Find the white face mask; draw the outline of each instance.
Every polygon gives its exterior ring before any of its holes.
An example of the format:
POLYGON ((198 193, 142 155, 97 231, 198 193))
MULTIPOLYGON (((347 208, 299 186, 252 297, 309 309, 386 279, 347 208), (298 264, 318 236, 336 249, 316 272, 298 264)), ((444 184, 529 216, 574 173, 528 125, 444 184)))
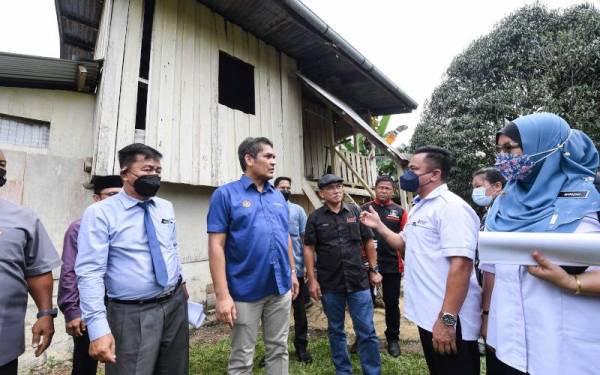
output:
POLYGON ((493 197, 486 195, 485 191, 485 187, 477 187, 479 188, 474 188, 472 192, 472 199, 477 206, 485 207, 489 206, 492 202, 493 201, 493 197))

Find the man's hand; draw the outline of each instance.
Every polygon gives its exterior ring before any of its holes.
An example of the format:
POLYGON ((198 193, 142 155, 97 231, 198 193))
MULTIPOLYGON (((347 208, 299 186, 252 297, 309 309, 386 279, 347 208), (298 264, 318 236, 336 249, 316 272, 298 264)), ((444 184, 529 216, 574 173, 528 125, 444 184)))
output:
POLYGON ((54 330, 53 317, 49 316, 43 316, 37 320, 34 324, 32 328, 32 346, 35 350, 35 356, 37 357, 41 355, 49 346, 53 338, 54 330))
POLYGON ((115 343, 113 335, 109 333, 94 340, 90 342, 89 349, 89 355, 93 358, 101 362, 106 363, 116 363, 115 347, 115 343))
POLYGON ((320 300, 321 296, 321 291, 320 286, 317 280, 313 278, 308 280, 308 285, 309 293, 311 297, 315 300, 320 300))
POLYGON ((86 329, 86 326, 84 321, 79 317, 78 317, 66 323, 65 327, 66 329, 67 334, 72 335, 70 336, 77 337, 82 336, 86 329))
POLYGON ((233 327, 234 323, 237 318, 237 314, 235 304, 233 300, 229 294, 225 297, 221 298, 217 298, 216 305, 216 309, 217 319, 222 322, 227 324, 231 327, 233 327))
POLYGON ((441 319, 437 319, 433 327, 432 333, 433 339, 432 337, 433 350, 441 354, 457 354, 456 339, 456 326, 447 326, 443 323, 441 319))
POLYGON ((369 278, 372 285, 376 287, 377 286, 381 284, 382 279, 382 275, 378 272, 369 272, 369 278))
POLYGON ((369 206, 369 211, 362 211, 360 215, 360 219, 361 223, 368 227, 376 229, 377 228, 381 225, 382 225, 382 222, 378 214, 373 208, 372 206, 369 206))
POLYGON ((291 279, 292 281, 292 300, 295 300, 299 293, 299 283, 296 273, 292 273, 291 279))

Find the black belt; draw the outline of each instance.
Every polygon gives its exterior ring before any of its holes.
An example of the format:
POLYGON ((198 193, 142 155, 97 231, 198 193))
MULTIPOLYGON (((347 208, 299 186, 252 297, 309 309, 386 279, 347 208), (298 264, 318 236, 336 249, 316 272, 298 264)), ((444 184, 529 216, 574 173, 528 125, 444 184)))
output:
POLYGON ((140 300, 121 300, 113 298, 107 298, 108 302, 113 303, 133 305, 140 305, 163 302, 171 298, 178 290, 182 283, 182 277, 180 276, 177 283, 173 289, 166 293, 156 297, 148 299, 140 300))

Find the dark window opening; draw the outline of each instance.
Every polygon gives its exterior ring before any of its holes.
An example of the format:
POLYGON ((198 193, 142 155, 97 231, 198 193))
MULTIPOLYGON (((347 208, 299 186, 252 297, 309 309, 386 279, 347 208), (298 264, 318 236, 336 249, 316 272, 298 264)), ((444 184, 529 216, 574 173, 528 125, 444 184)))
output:
POLYGON ((146 79, 148 79, 149 75, 149 70, 151 47, 151 41, 153 22, 154 13, 155 7, 155 0, 144 0, 144 14, 143 18, 142 39, 141 55, 140 62, 139 77, 146 79))
POLYGON ((225 53, 220 50, 219 57, 219 103, 234 109, 250 114, 255 114, 254 68, 253 66, 225 53))
POLYGON ((137 103, 136 114, 135 129, 146 129, 146 113, 148 90, 147 85, 140 82, 138 85, 137 103))

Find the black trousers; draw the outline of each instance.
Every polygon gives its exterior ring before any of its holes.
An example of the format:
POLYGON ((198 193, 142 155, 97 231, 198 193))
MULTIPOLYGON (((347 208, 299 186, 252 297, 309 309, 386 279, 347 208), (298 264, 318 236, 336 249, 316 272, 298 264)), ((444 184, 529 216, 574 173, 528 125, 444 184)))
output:
POLYGON ((14 360, 5 364, 1 366, 0 367, 0 375, 17 375, 18 373, 18 358, 15 358, 14 360))
POLYGON ((432 333, 419 327, 419 333, 423 350, 428 367, 431 375, 480 375, 480 355, 477 341, 463 341, 461 333, 460 320, 458 320, 456 328, 456 344, 458 352, 457 354, 444 355, 434 351, 432 343, 432 333))
MULTIPOLYGON (((382 273, 382 294, 385 310, 386 329, 385 333, 386 339, 388 343, 393 341, 398 342, 399 340, 400 324, 400 309, 399 304, 401 280, 402 273, 382 273)), ((371 286, 371 295, 375 305, 375 299, 374 290, 371 286)))
POLYGON ((95 375, 97 370, 97 361, 89 356, 89 347, 90 343, 89 338, 87 331, 81 336, 77 337, 73 337, 74 344, 73 359, 72 375, 95 375))
POLYGON ((527 375, 527 373, 522 372, 510 366, 499 360, 496 356, 494 351, 487 348, 486 351, 486 365, 487 375, 527 375))
POLYGON ((305 301, 306 291, 304 277, 298 277, 299 287, 299 293, 296 299, 292 301, 292 304, 294 312, 294 321, 295 335, 294 344, 297 351, 302 350, 306 350, 307 346, 307 341, 308 323, 306 314, 305 301))

